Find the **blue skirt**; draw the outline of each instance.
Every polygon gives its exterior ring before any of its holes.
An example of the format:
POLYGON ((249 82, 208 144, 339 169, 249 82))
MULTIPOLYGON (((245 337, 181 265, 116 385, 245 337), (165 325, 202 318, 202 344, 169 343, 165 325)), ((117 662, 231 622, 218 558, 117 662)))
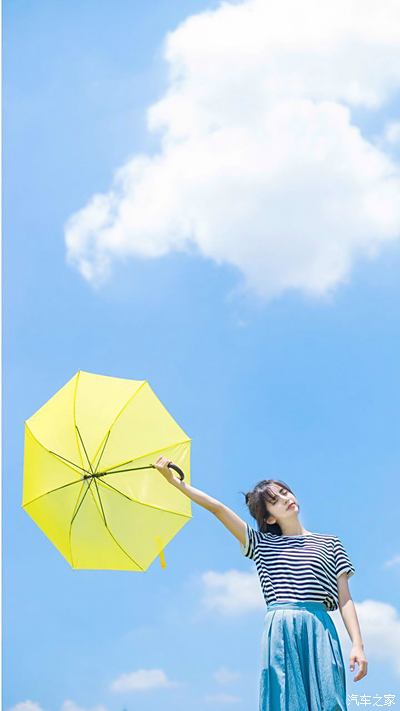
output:
POLYGON ((267 605, 261 644, 261 667, 259 711, 347 711, 345 667, 337 630, 323 602, 313 601, 293 601, 291 602, 273 602, 267 605))

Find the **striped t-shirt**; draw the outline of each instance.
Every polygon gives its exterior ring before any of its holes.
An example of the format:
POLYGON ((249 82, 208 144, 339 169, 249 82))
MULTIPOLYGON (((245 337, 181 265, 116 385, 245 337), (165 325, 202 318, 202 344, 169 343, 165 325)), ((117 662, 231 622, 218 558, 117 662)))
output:
POLYGON ((323 601, 328 611, 336 610, 339 606, 337 580, 340 573, 347 572, 348 578, 354 574, 355 570, 341 541, 337 536, 319 533, 284 536, 258 531, 246 523, 246 543, 239 546, 243 555, 255 561, 257 571, 266 603, 299 600, 323 601))

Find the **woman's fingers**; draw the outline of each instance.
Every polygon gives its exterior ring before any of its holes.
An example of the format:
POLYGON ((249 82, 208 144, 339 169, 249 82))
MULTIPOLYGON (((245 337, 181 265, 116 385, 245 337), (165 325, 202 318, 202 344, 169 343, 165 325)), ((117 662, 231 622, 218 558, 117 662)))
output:
POLYGON ((171 460, 169 460, 165 457, 162 455, 160 455, 156 461, 156 463, 162 466, 168 463, 171 460))
POLYGON ((162 455, 160 455, 156 461, 154 465, 160 472, 167 475, 171 475, 172 473, 170 469, 168 468, 168 464, 172 463, 171 460, 170 460, 162 455))
POLYGON ((164 477, 167 481, 171 483, 171 484, 175 482, 175 476, 172 471, 168 466, 168 464, 172 464, 171 460, 161 455, 160 455, 156 461, 154 466, 164 477))
POLYGON ((352 654, 350 657, 350 671, 354 671, 355 663, 357 662, 359 669, 355 677, 354 676, 354 681, 358 681, 362 678, 367 674, 367 667, 368 663, 366 659, 363 655, 359 654, 352 654))

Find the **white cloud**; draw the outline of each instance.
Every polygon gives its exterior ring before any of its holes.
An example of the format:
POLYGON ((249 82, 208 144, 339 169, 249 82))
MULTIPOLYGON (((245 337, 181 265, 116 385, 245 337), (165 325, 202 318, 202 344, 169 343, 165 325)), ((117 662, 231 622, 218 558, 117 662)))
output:
POLYGON ((383 567, 388 567, 399 566, 400 564, 400 555, 395 555, 394 557, 384 562, 383 567))
MULTIPOLYGON (((374 258, 386 244, 400 237, 400 166, 384 151, 385 141, 369 141, 352 121, 352 107, 377 110, 400 89, 400 4, 395 0, 386 0, 383 14, 381 0, 338 0, 334 3, 322 3, 317 0, 251 0, 238 4, 223 3, 216 9, 191 16, 166 37, 164 53, 169 71, 169 83, 164 96, 147 110, 148 130, 160 132, 160 153, 134 156, 116 171, 109 193, 96 195, 66 223, 67 261, 78 268, 86 280, 98 287, 111 277, 113 260, 131 258, 158 259, 172 251, 192 252, 237 269, 240 289, 252 290, 265 300, 292 288, 315 296, 329 295, 338 284, 349 279, 353 264, 360 257, 374 258)), ((398 138, 397 122, 383 134, 394 142, 398 138)))
POLYGON ((203 586, 203 595, 201 601, 202 606, 206 610, 229 616, 235 616, 247 613, 252 610, 261 610, 265 605, 257 573, 248 573, 235 570, 229 570, 224 573, 220 573, 213 571, 208 571, 202 574, 201 579, 203 586))
MULTIPOLYGON (((101 705, 90 707, 90 710, 84 707, 77 705, 74 701, 67 699, 62 704, 61 711, 107 711, 107 708, 105 706, 101 705)), ((43 711, 42 706, 30 700, 25 700, 27 701, 19 702, 8 711, 43 711)))
POLYGON ((239 697, 231 694, 217 692, 219 693, 205 695, 204 700, 208 703, 234 704, 239 703, 243 700, 239 697))
POLYGON ((110 691, 121 692, 142 691, 146 691, 159 688, 174 688, 181 685, 180 683, 169 680, 165 672, 161 669, 140 669, 133 672, 122 674, 110 684, 110 691))
POLYGON ((98 705, 90 708, 90 710, 77 704, 73 701, 68 699, 63 702, 62 707, 62 711, 107 711, 106 707, 102 705, 98 705))
POLYGON ((222 666, 215 671, 213 675, 214 679, 221 684, 226 684, 236 680, 240 678, 240 674, 231 670, 227 666, 222 666))

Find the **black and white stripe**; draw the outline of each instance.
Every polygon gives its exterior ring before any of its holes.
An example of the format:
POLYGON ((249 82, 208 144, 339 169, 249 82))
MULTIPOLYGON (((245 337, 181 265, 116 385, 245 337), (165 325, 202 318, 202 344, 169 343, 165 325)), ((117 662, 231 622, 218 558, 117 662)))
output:
POLYGON ((339 607, 337 579, 341 573, 346 572, 349 578, 354 574, 355 570, 341 541, 337 536, 317 533, 293 536, 281 536, 256 530, 246 523, 246 544, 240 545, 241 553, 255 562, 264 597, 267 604, 273 601, 306 600, 322 601, 329 612, 335 610, 339 607))

